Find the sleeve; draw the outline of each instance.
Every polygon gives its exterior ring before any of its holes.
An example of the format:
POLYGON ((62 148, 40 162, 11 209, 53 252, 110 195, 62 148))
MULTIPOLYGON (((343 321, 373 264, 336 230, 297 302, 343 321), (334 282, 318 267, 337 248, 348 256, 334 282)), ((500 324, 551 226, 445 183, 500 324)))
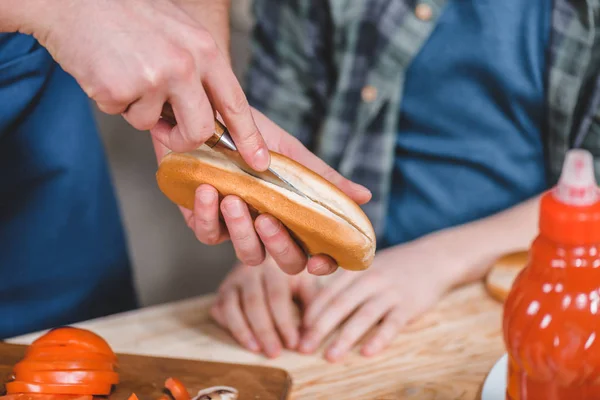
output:
POLYGON ((333 82, 332 54, 330 42, 332 38, 330 14, 327 1, 297 0, 254 0, 253 8, 254 26, 252 31, 250 60, 246 75, 245 89, 250 104, 262 112, 269 118, 298 139, 311 150, 314 146, 317 133, 325 115, 329 95, 333 82))

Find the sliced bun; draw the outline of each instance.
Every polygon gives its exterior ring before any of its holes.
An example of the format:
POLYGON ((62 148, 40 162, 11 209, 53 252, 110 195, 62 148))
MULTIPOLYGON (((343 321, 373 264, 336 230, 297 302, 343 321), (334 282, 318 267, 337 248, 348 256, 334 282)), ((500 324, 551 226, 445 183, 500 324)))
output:
POLYGON ((511 253, 504 256, 497 260, 488 274, 486 278, 486 287, 491 296, 499 301, 504 302, 508 295, 512 287, 514 281, 516 277, 526 265, 528 261, 528 251, 521 251, 519 252, 511 253))
POLYGON ((159 188, 174 203, 191 210, 194 204, 195 191, 200 184, 211 184, 222 196, 236 195, 245 201, 257 213, 268 213, 282 222, 310 255, 325 254, 333 258, 342 268, 350 270, 363 270, 369 267, 374 258, 376 243, 375 236, 371 223, 360 207, 339 189, 317 174, 298 163, 278 153, 271 152, 271 168, 291 183, 310 199, 307 199, 291 191, 246 173, 224 156, 206 146, 202 146, 199 150, 187 153, 170 153, 162 159, 156 175, 159 188))

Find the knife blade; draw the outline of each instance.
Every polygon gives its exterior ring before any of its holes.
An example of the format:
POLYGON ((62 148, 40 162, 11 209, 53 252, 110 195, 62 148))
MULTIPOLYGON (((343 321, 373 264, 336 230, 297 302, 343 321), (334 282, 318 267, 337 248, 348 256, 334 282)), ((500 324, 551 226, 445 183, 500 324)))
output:
MULTIPOLYGON (((293 192, 307 199, 308 197, 288 181, 270 167, 265 171, 256 171, 247 164, 239 152, 227 128, 220 121, 215 118, 215 130, 212 136, 204 144, 208 146, 224 155, 237 166, 245 172, 253 176, 271 183, 293 192)), ((161 117, 170 124, 175 125, 176 121, 172 108, 167 104, 165 104, 161 117)))

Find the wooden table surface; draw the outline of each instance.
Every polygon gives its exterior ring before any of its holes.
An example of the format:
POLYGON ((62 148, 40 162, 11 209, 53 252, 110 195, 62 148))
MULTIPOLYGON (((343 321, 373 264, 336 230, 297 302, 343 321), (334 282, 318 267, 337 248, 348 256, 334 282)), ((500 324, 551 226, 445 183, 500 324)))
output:
MULTIPOLYGON (((94 330, 108 340, 115 352, 265 365, 283 368, 291 373, 294 383, 292 399, 361 399, 406 399, 433 400, 476 399, 485 376, 504 351, 501 335, 501 305, 489 297, 481 284, 475 284, 455 291, 448 296, 434 309, 399 336, 392 347, 377 357, 365 358, 354 352, 342 363, 330 364, 323 360, 320 353, 309 356, 287 351, 273 361, 243 350, 221 329, 212 322, 208 314, 211 297, 203 297, 162 305, 85 322, 77 325, 94 330)), ((34 334, 11 339, 7 342, 28 344, 40 334, 34 334)))

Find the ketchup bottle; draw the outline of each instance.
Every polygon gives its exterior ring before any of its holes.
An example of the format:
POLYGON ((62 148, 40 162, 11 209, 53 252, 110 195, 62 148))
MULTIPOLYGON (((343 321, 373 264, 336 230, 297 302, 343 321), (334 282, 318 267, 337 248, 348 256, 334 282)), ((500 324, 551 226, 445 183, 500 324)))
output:
POLYGON ((554 188, 543 194, 540 205, 539 234, 531 246, 528 264, 515 280, 511 291, 504 305, 503 332, 509 360, 506 400, 600 400, 600 203, 599 190, 595 181, 592 155, 584 150, 571 150, 567 154, 559 182, 554 188))

